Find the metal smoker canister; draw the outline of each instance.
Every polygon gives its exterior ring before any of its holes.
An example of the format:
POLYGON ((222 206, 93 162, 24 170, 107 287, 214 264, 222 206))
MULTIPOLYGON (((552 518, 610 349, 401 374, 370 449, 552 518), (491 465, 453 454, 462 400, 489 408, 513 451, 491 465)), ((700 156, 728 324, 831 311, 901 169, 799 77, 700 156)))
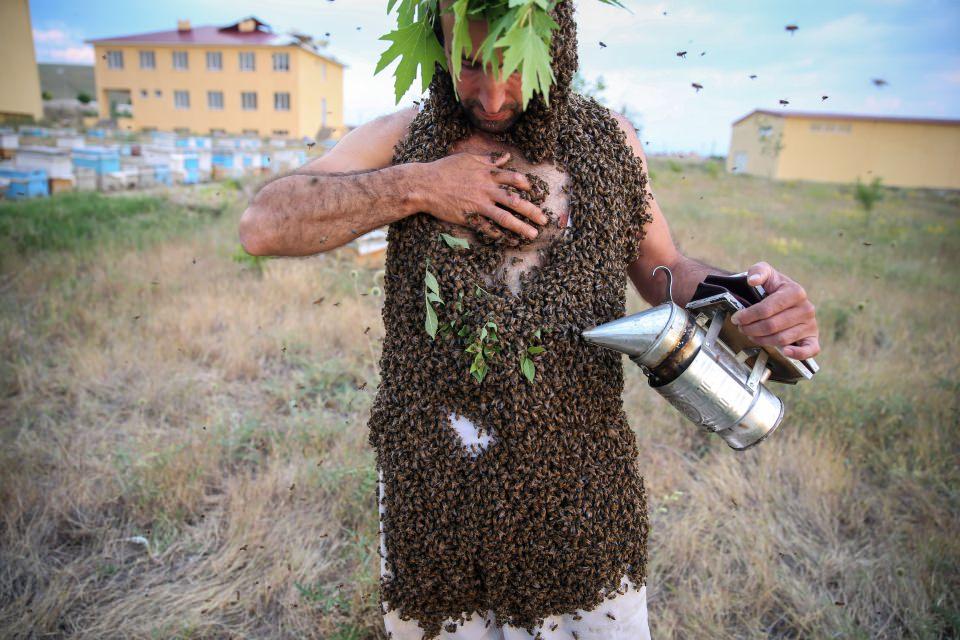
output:
POLYGON ((707 330, 697 324, 692 314, 672 301, 672 294, 670 300, 648 310, 606 323, 581 333, 588 342, 627 354, 645 373, 651 386, 692 422, 704 429, 719 434, 732 449, 743 450, 758 444, 778 427, 784 415, 784 403, 763 384, 772 372, 766 367, 767 353, 761 349, 752 368, 745 365, 718 337, 726 314, 721 310, 715 312, 707 330))

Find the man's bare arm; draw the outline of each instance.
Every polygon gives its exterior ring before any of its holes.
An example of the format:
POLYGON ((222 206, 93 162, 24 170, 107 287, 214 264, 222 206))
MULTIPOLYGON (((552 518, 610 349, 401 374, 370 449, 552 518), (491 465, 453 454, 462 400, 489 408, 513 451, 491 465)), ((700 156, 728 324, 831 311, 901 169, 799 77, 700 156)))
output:
MULTIPOLYGON (((799 359, 812 357, 820 353, 819 335, 814 306, 809 300, 805 289, 797 283, 765 262, 758 262, 748 268, 748 284, 764 286, 767 296, 760 302, 738 312, 731 317, 732 321, 740 326, 740 331, 757 344, 782 346, 784 355, 799 359)), ((642 255, 628 266, 628 271, 638 290, 646 301, 652 305, 663 303, 666 292, 666 274, 659 270, 656 276, 651 276, 653 269, 660 264, 668 266, 673 274, 673 299, 679 306, 685 306, 693 296, 697 285, 708 274, 732 275, 731 273, 684 256, 675 247, 665 220, 656 201, 650 192, 651 209, 653 219, 642 242, 642 255)), ((627 119, 615 113, 631 147, 646 169, 646 159, 635 131, 627 119)))
POLYGON ((392 150, 416 111, 412 108, 378 118, 348 133, 332 150, 295 171, 270 181, 261 187, 242 216, 239 225, 240 240, 246 251, 254 255, 301 256, 332 250, 369 231, 415 213, 421 203, 418 187, 422 182, 419 163, 391 166, 392 150))
MULTIPOLYGON (((659 265, 666 265, 673 274, 672 290, 674 302, 684 307, 692 297, 698 285, 707 274, 729 275, 731 272, 716 268, 681 254, 674 243, 666 220, 651 190, 649 176, 647 172, 647 186, 652 221, 645 226, 645 236, 641 245, 641 256, 628 266, 628 274, 641 296, 653 306, 666 300, 667 276, 662 270, 652 275, 654 268, 659 265)), ((620 124, 635 155, 641 160, 645 173, 647 170, 647 160, 635 130, 627 118, 614 111, 614 116, 620 124)))
POLYGON ((418 185, 423 183, 419 175, 420 163, 410 163, 374 170, 347 172, 315 173, 307 171, 294 172, 267 184, 256 194, 240 221, 240 239, 245 249, 253 255, 305 256, 332 250, 370 231, 421 210, 418 185))
POLYGON ((371 230, 419 212, 426 212, 442 221, 463 226, 471 226, 492 237, 502 234, 501 227, 533 238, 537 231, 518 216, 544 224, 549 220, 539 207, 506 190, 507 186, 528 190, 532 188, 524 174, 500 168, 511 158, 509 153, 495 159, 486 154, 458 153, 430 162, 415 162, 392 165, 394 147, 407 130, 416 111, 415 107, 374 120, 350 132, 331 151, 294 172, 269 182, 258 191, 240 220, 239 239, 248 252, 257 255, 304 256, 334 249, 371 230))

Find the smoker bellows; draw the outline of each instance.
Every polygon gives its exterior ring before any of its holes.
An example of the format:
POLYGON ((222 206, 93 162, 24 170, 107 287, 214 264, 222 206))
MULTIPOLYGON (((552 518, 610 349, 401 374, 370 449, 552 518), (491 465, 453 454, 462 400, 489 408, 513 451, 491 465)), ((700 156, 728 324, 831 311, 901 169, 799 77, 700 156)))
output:
MULTIPOLYGON (((694 297, 685 309, 672 301, 672 273, 662 265, 653 270, 665 269, 668 277, 668 300, 651 309, 606 323, 583 332, 584 339, 594 344, 626 354, 646 373, 650 385, 695 424, 722 437, 731 448, 741 451, 754 446, 769 436, 780 424, 784 416, 784 403, 763 384, 769 379, 787 384, 810 378, 819 368, 812 358, 800 361, 784 356, 778 347, 761 347, 753 343, 728 321, 728 316, 744 306, 727 291, 704 297, 694 297)), ((745 273, 734 276, 746 278, 745 273)))

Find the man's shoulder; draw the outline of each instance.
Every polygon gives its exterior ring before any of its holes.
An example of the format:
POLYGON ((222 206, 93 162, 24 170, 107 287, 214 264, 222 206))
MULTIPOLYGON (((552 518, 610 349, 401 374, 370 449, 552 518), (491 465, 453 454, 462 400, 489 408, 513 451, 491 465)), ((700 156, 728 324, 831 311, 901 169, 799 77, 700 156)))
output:
POLYGON ((339 171, 352 170, 371 170, 385 168, 391 164, 395 146, 404 136, 417 112, 417 106, 413 105, 378 116, 355 128, 343 137, 325 157, 318 160, 321 166, 327 164, 348 167, 334 169, 339 171))
POLYGON ((621 113, 612 109, 608 109, 610 114, 617 122, 629 140, 631 136, 636 136, 636 130, 633 125, 627 117, 621 113))
POLYGON ((625 137, 628 144, 640 158, 645 158, 645 154, 642 147, 642 144, 638 138, 637 131, 632 122, 624 115, 610 108, 609 113, 617 122, 625 137))
POLYGON ((418 106, 414 104, 380 116, 374 119, 370 124, 377 123, 377 127, 385 131, 390 131, 396 134, 401 134, 406 132, 419 111, 418 106))

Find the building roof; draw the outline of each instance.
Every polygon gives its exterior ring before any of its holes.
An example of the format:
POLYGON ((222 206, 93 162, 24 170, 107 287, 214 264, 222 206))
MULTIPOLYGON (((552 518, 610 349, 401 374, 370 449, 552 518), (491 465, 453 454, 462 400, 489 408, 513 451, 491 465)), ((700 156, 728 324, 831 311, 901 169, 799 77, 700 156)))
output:
POLYGON ((847 114, 822 112, 783 111, 756 109, 733 122, 734 126, 755 115, 760 114, 774 117, 831 120, 878 122, 943 125, 954 126, 960 125, 960 120, 913 117, 905 117, 870 115, 847 114))
POLYGON ((274 32, 269 25, 250 15, 232 24, 223 26, 207 25, 193 27, 183 30, 177 29, 86 40, 88 44, 99 45, 113 44, 118 45, 152 44, 169 45, 255 46, 274 46, 279 47, 294 46, 330 60, 342 66, 347 66, 331 55, 321 50, 327 43, 323 40, 318 42, 302 34, 282 34, 274 32), (241 31, 240 24, 249 20, 254 22, 256 29, 249 31, 241 31))

